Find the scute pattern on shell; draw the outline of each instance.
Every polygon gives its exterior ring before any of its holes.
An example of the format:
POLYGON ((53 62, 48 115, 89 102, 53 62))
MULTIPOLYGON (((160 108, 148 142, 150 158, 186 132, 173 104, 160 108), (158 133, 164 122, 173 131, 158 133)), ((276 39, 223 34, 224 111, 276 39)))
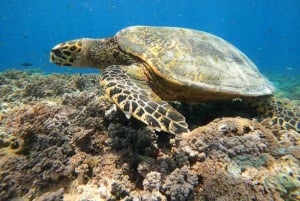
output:
POLYGON ((254 63, 244 54, 234 46, 222 39, 209 33, 189 29, 170 27, 157 27, 135 26, 124 29, 117 33, 117 39, 120 47, 125 51, 145 61, 148 65, 153 73, 171 82, 197 89, 201 89, 210 90, 211 92, 220 91, 230 94, 239 94, 245 96, 259 96, 272 94, 274 89, 270 82, 260 73, 254 63))

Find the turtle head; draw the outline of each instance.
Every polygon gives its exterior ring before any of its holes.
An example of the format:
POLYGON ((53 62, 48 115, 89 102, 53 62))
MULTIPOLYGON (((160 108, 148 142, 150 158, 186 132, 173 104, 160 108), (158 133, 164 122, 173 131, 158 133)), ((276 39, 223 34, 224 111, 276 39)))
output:
POLYGON ((60 66, 66 66, 83 67, 87 66, 88 67, 97 67, 92 64, 91 60, 88 59, 91 57, 90 51, 93 39, 89 39, 83 38, 84 39, 79 39, 66 42, 65 42, 58 44, 51 49, 50 56, 50 62, 60 66))
POLYGON ((121 51, 120 50, 115 37, 104 39, 94 39, 84 38, 61 43, 55 46, 51 49, 50 56, 50 62, 62 66, 85 67, 93 67, 103 69, 111 65, 133 63, 132 59, 126 54, 121 51))

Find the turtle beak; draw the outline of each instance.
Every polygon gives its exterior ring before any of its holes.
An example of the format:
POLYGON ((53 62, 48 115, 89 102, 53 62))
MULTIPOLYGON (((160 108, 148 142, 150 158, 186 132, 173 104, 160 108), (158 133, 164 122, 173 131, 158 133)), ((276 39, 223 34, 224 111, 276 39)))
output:
POLYGON ((59 59, 62 55, 61 50, 57 49, 52 49, 50 53, 50 55, 49 59, 51 63, 56 63, 54 64, 60 65, 60 62, 58 62, 58 57, 59 59))

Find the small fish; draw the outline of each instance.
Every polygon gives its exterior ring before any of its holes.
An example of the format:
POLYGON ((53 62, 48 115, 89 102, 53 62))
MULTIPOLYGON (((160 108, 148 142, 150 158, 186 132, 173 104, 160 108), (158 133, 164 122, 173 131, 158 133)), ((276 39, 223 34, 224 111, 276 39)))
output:
POLYGON ((25 62, 21 64, 23 65, 21 66, 30 67, 28 66, 33 66, 31 63, 25 62))

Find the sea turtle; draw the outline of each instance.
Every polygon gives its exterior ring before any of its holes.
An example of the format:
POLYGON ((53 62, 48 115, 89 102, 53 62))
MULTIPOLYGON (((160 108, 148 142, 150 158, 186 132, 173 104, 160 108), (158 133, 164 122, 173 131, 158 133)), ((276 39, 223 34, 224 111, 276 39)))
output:
MULTIPOLYGON (((251 100, 255 97, 270 97, 274 90, 272 85, 259 71, 253 62, 244 54, 230 43, 214 35, 204 32, 185 28, 140 26, 132 26, 121 30, 114 36, 110 38, 100 39, 83 38, 58 44, 51 50, 50 57, 51 62, 61 66, 94 67, 103 71, 101 76, 100 83, 109 97, 125 114, 128 118, 132 116, 157 130, 177 134, 190 131, 184 117, 166 101, 197 102, 216 100, 241 98, 251 100)), ((271 113, 282 126, 296 130, 300 129, 299 117, 292 109, 274 106, 268 103, 259 105, 266 108, 265 113, 271 113), (283 108, 285 113, 280 113, 283 108)), ((269 98, 263 101, 268 102, 269 98)))

